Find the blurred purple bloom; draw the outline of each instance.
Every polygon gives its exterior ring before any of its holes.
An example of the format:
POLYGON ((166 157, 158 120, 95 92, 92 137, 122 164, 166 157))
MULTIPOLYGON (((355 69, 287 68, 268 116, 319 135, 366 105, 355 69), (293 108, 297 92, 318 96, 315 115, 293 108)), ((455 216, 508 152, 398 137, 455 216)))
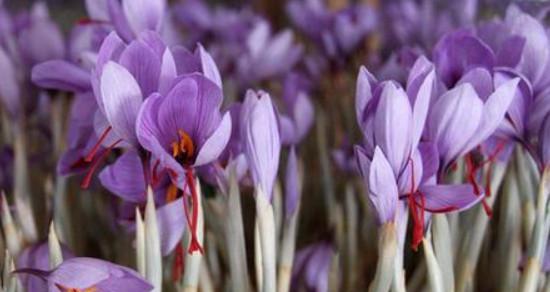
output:
POLYGON ((22 60, 30 67, 35 64, 53 59, 59 59, 65 57, 65 45, 63 36, 57 24, 50 19, 47 7, 44 3, 39 2, 34 5, 29 13, 21 13, 16 19, 17 40, 22 60))
POLYGON ((351 54, 356 49, 364 42, 367 35, 374 30, 377 23, 377 16, 372 8, 366 5, 360 4, 350 5, 338 11, 331 11, 322 0, 293 0, 287 6, 287 11, 292 22, 303 33, 320 47, 322 52, 330 58, 334 59, 351 54))
POLYGON ((330 242, 322 241, 310 245, 298 251, 296 254, 293 266, 291 282, 292 291, 301 291, 301 289, 305 289, 308 291, 324 292, 329 291, 328 281, 334 250, 333 252, 334 247, 330 242))
POLYGON ((160 32, 164 19, 166 7, 166 0, 125 0, 121 1, 115 0, 86 0, 86 7, 89 15, 93 21, 110 23, 114 28, 118 35, 122 37, 125 41, 130 41, 138 36, 142 32, 150 30, 160 32))
POLYGON ((285 79, 283 87, 283 97, 285 113, 280 115, 281 135, 282 143, 295 145, 304 139, 314 122, 314 107, 306 88, 308 82, 302 76, 297 73, 290 73, 285 79))
MULTIPOLYGON (((29 269, 48 270, 50 266, 49 257, 49 252, 48 243, 46 242, 32 245, 23 250, 19 256, 17 262, 17 269, 29 269)), ((23 274, 19 276, 26 291, 48 291, 47 285, 43 280, 29 275, 23 274)), ((68 249, 65 245, 61 244, 61 248, 63 259, 67 260, 74 257, 73 253, 68 249)))
POLYGON ((357 168, 357 164, 354 151, 354 147, 349 140, 348 137, 345 137, 344 140, 338 148, 332 150, 331 155, 332 158, 337 167, 342 171, 346 173, 353 174, 358 174, 357 168))
POLYGON ((292 31, 286 30, 273 35, 271 29, 270 24, 265 21, 258 21, 254 26, 253 30, 249 34, 246 41, 246 50, 244 54, 239 57, 237 65, 240 77, 245 84, 270 78, 280 76, 290 71, 299 59, 302 53, 302 47, 294 43, 294 37, 292 31))
POLYGON ((405 46, 418 46, 425 49, 430 49, 433 44, 444 34, 454 28, 459 27, 467 27, 473 24, 477 13, 477 0, 465 0, 442 3, 426 0, 416 1, 407 0, 403 1, 384 1, 381 10, 383 14, 384 23, 387 29, 384 32, 384 43, 391 48, 399 48, 405 46))
POLYGON ((128 268, 105 261, 92 258, 78 257, 63 261, 59 266, 50 271, 45 269, 33 268, 18 269, 18 273, 23 273, 42 278, 47 284, 48 291, 58 291, 95 289, 99 291, 111 292, 150 291, 154 288, 136 272, 128 268))
POLYGON ((271 201, 273 188, 278 171, 281 143, 278 123, 274 107, 270 95, 263 91, 255 92, 249 90, 246 95, 243 105, 243 112, 241 116, 241 134, 244 140, 244 150, 255 186, 261 188, 268 201, 271 201))
POLYGON ((298 164, 298 160, 295 147, 291 147, 289 152, 288 157, 285 173, 285 215, 288 217, 295 213, 297 209, 300 200, 302 188, 302 179, 298 164))

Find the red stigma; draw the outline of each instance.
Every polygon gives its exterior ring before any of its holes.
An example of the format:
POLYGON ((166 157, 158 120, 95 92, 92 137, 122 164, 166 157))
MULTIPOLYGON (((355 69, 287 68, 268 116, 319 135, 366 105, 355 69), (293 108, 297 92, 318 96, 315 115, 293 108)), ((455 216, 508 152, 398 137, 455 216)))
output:
POLYGON ((413 236, 411 246, 414 251, 418 250, 418 246, 422 240, 423 236, 424 228, 424 200, 422 196, 422 205, 417 204, 414 197, 416 193, 415 191, 416 183, 414 172, 414 164, 413 159, 409 158, 411 165, 411 189, 408 198, 409 203, 409 207, 411 210, 411 214, 413 221, 413 236))
POLYGON ((105 139, 112 128, 111 126, 108 126, 103 132, 98 139, 98 141, 94 145, 90 151, 85 157, 84 160, 87 162, 91 162, 93 159, 95 155, 105 139))
POLYGON ((93 162, 88 171, 84 179, 81 184, 81 187, 85 189, 88 188, 94 173, 97 168, 100 164, 116 146, 117 145, 121 142, 122 142, 122 139, 119 140, 112 144, 106 149, 102 152, 100 156, 93 162))

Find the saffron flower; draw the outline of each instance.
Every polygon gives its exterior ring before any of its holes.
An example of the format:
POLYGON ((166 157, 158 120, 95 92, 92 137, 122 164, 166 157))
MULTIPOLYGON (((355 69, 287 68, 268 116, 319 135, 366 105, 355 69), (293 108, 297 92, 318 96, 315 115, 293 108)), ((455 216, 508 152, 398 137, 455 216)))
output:
POLYGON ((192 197, 194 214, 192 219, 187 215, 187 220, 193 235, 190 251, 202 250, 195 237, 197 201, 194 179, 194 169, 199 166, 208 164, 216 160, 226 146, 231 133, 231 119, 229 113, 222 116, 220 108, 223 97, 220 87, 209 79, 200 74, 182 75, 166 96, 156 93, 147 98, 139 112, 136 128, 137 138, 141 146, 152 153, 154 158, 161 168, 167 169, 173 182, 179 189, 184 190, 189 186, 192 197))
POLYGON ((267 201, 271 201, 273 189, 278 169, 281 145, 280 134, 274 108, 269 95, 265 92, 261 91, 257 93, 252 91, 248 91, 243 106, 244 108, 241 117, 242 136, 244 137, 245 153, 253 180, 256 187, 260 188, 267 201))
POLYGON ((76 257, 64 261, 53 270, 45 270, 37 268, 26 268, 17 270, 16 273, 23 273, 40 278, 46 282, 48 291, 114 291, 122 292, 139 291, 150 291, 154 288, 147 282, 136 272, 128 268, 98 259, 82 257, 76 257))
MULTIPOLYGON (((17 269, 29 269, 48 270, 50 266, 49 250, 47 242, 41 242, 28 247, 24 250, 21 253, 18 257, 17 264, 17 269)), ((47 283, 41 279, 29 275, 21 274, 19 277, 27 291, 47 291, 48 289, 47 283)), ((67 260, 74 257, 73 253, 64 245, 61 245, 62 257, 67 260)))

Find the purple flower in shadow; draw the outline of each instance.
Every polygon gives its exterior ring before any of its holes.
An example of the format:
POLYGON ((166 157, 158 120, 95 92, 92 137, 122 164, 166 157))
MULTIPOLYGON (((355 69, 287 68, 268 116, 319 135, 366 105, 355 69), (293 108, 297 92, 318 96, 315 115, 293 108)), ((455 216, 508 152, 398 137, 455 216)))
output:
MULTIPOLYGON (((48 242, 40 243, 28 247, 22 251, 17 260, 17 269, 32 269, 45 270, 49 269, 49 253, 48 242)), ((21 274, 19 277, 23 285, 26 289, 26 291, 48 291, 47 284, 43 280, 33 276, 24 274, 21 274)), ((67 260, 74 257, 73 253, 64 245, 62 243, 61 247, 63 259, 67 260)))
POLYGON ((17 273, 26 274, 40 278, 45 281, 48 291, 59 291, 63 292, 72 291, 109 291, 116 292, 151 291, 154 287, 143 279, 137 272, 125 267, 105 261, 93 258, 79 257, 75 257, 64 261, 54 269, 50 270, 35 268, 23 268, 16 271, 17 273))

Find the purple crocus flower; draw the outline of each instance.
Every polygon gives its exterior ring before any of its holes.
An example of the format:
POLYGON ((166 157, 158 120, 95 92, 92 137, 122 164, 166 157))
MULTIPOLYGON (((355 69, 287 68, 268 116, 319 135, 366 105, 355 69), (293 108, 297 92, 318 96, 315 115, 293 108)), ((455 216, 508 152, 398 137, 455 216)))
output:
POLYGON ((314 107, 305 87, 308 86, 305 78, 297 73, 290 73, 285 79, 283 87, 283 99, 285 107, 285 114, 281 114, 280 117, 281 133, 283 144, 290 144, 295 145, 304 139, 313 124, 314 118, 314 107))
POLYGON ((246 41, 246 52, 239 57, 237 66, 241 80, 244 84, 266 79, 272 77, 280 76, 288 72, 298 61, 302 53, 302 47, 298 45, 294 44, 294 37, 292 31, 286 30, 273 35, 269 24, 265 21, 258 21, 255 25, 253 30, 249 34, 246 41))
POLYGON ((363 147, 357 146, 355 154, 360 172, 370 191, 369 197, 377 213, 380 224, 397 219, 398 198, 407 198, 415 226, 413 237, 413 248, 418 245, 422 237, 424 222, 424 211, 437 212, 447 212, 465 209, 480 201, 482 196, 475 193, 472 185, 440 185, 434 177, 439 166, 439 156, 436 145, 420 141, 424 130, 424 123, 435 123, 429 119, 428 112, 439 113, 433 109, 428 111, 433 92, 435 77, 433 65, 421 56, 416 62, 409 75, 406 91, 391 81, 379 83, 366 69, 362 68, 358 78, 356 100, 356 106, 358 121, 366 140, 363 147))
MULTIPOLYGON (((137 138, 142 147, 151 152, 161 167, 167 169, 173 181, 181 190, 185 190, 186 184, 190 189, 194 205, 193 210, 197 210, 198 197, 195 188, 193 169, 197 167, 211 163, 217 159, 227 144, 231 133, 231 119, 228 112, 222 117, 220 110, 222 99, 221 88, 211 80, 199 74, 182 75, 169 92, 164 96, 158 93, 151 95, 144 103, 138 115, 136 128, 137 138)), ((196 238, 196 213, 193 213, 193 220, 187 219, 193 235, 190 247, 190 252, 202 249, 196 238)))
POLYGON ((289 2, 287 6, 287 12, 292 22, 298 29, 319 46, 323 54, 334 60, 349 55, 360 46, 370 32, 375 28, 377 21, 377 16, 372 8, 363 4, 356 4, 348 6, 336 11, 331 11, 323 0, 297 0, 289 2))
POLYGON ((38 277, 42 279, 46 282, 48 291, 59 291, 63 292, 72 291, 110 291, 115 292, 146 291, 150 291, 154 288, 136 272, 128 268, 105 261, 93 258, 79 257, 75 257, 64 261, 54 269, 49 271, 45 269, 33 268, 26 268, 17 270, 18 273, 23 273, 38 277))
POLYGON ((110 23, 115 30, 124 40, 129 41, 137 37, 141 33, 148 30, 160 32, 166 9, 166 0, 155 0, 151 1, 143 0, 139 0, 135 1, 129 0, 118 1, 114 0, 86 0, 86 7, 89 15, 92 21, 110 23))
POLYGON ((328 283, 329 277, 329 273, 332 261, 334 247, 329 241, 322 241, 310 245, 298 251, 295 257, 292 274, 291 285, 293 291, 304 288, 308 291, 324 292, 329 291, 328 283))
POLYGON ((255 92, 248 90, 243 106, 243 113, 241 117, 241 134, 244 140, 244 150, 248 163, 249 169, 256 187, 260 188, 264 195, 267 196, 267 200, 271 202, 273 187, 277 175, 281 146, 281 142, 278 123, 270 95, 263 91, 255 92))
POLYGON ((11 118, 17 118, 28 109, 34 109, 36 95, 28 82, 30 77, 30 68, 35 64, 51 58, 61 58, 65 53, 63 38, 59 28, 49 17, 48 10, 44 3, 35 3, 30 10, 22 12, 12 17, 0 4, 0 10, 3 20, 0 30, 0 69, 6 76, 0 82, 0 101, 6 109, 11 118))
MULTIPOLYGON (((22 251, 17 260, 17 269, 30 269, 47 270, 50 266, 48 242, 43 242, 28 247, 22 251)), ((27 275, 21 275, 20 278, 24 287, 25 287, 26 291, 48 291, 47 284, 41 279, 27 275)), ((66 260, 74 257, 73 253, 63 244, 61 246, 62 256, 64 260, 66 260)))

